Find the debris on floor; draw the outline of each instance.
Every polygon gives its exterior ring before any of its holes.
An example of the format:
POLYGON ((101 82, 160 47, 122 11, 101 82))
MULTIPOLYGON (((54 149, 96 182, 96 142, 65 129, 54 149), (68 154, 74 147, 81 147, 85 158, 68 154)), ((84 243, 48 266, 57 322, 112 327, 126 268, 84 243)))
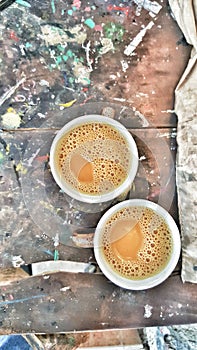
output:
POLYGON ((195 350, 197 347, 197 325, 196 324, 192 325, 186 325, 168 326, 164 326, 144 328, 141 335, 145 349, 149 350, 172 350, 170 349, 177 350, 195 350))

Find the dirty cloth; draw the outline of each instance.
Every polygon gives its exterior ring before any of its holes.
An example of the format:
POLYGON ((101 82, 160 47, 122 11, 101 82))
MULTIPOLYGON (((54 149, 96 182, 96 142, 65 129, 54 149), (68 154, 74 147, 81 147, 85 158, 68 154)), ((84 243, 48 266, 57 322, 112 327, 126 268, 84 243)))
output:
POLYGON ((169 0, 170 7, 175 18, 186 39, 187 43, 192 46, 191 55, 186 68, 175 90, 175 104, 174 108, 178 118, 177 133, 178 153, 177 151, 176 168, 178 199, 179 213, 182 238, 182 270, 181 275, 183 282, 190 282, 197 283, 197 200, 196 195, 197 175, 196 171, 197 167, 197 30, 196 26, 197 20, 197 0, 169 0))

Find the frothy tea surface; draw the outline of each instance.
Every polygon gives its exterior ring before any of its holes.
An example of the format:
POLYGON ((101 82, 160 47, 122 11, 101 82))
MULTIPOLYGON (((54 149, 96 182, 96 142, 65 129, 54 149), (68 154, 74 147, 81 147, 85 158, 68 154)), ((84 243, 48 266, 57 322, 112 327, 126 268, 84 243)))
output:
POLYGON ((126 207, 117 212, 108 220, 103 229, 102 233, 102 256, 117 273, 126 278, 137 280, 144 279, 153 276, 165 268, 170 259, 172 252, 173 244, 170 230, 164 219, 150 208, 140 207, 126 207))
POLYGON ((107 124, 98 122, 89 123, 83 124, 74 128, 62 137, 57 144, 55 157, 58 170, 65 181, 72 187, 82 193, 93 195, 97 195, 106 193, 121 185, 127 177, 129 167, 131 160, 131 155, 126 140, 117 129, 107 124))

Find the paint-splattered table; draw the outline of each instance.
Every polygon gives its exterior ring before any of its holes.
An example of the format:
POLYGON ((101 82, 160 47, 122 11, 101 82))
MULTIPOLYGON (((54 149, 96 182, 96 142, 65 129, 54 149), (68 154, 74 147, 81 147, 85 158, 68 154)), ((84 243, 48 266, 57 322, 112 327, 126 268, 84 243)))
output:
POLYGON ((135 138, 139 151, 140 163, 138 173, 129 194, 129 198, 147 198, 164 206, 178 223, 175 178, 176 134, 176 116, 173 112, 174 89, 187 63, 190 50, 170 11, 166 1, 144 1, 142 6, 139 1, 69 1, 37 1, 16 2, 0 13, 0 72, 1 76, 0 91, 0 125, 2 130, 0 134, 0 213, 1 239, 0 275, 1 279, 0 320, 1 333, 16 333, 27 332, 48 333, 100 329, 138 327, 157 325, 197 323, 195 295, 196 289, 193 284, 182 283, 180 275, 181 261, 167 281, 152 289, 140 292, 123 290, 111 283, 96 269, 96 273, 56 272, 38 276, 31 276, 31 267, 38 262, 46 262, 54 259, 96 265, 92 248, 78 247, 80 234, 91 235, 102 213, 86 214, 76 209, 69 203, 52 178, 49 165, 49 150, 54 135, 66 122, 78 116, 91 113, 109 115, 124 124, 135 138))

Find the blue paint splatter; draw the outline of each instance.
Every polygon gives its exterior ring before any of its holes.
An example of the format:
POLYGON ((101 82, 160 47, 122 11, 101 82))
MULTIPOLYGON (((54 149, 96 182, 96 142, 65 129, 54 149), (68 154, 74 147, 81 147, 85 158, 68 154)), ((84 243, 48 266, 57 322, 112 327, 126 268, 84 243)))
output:
POLYGON ((0 302, 0 307, 5 305, 10 304, 20 303, 34 299, 37 299, 47 296, 47 294, 39 294, 41 295, 33 296, 29 297, 20 299, 12 300, 11 300, 0 302))
POLYGON ((50 250, 43 250, 43 252, 51 256, 55 256, 54 255, 50 250))

